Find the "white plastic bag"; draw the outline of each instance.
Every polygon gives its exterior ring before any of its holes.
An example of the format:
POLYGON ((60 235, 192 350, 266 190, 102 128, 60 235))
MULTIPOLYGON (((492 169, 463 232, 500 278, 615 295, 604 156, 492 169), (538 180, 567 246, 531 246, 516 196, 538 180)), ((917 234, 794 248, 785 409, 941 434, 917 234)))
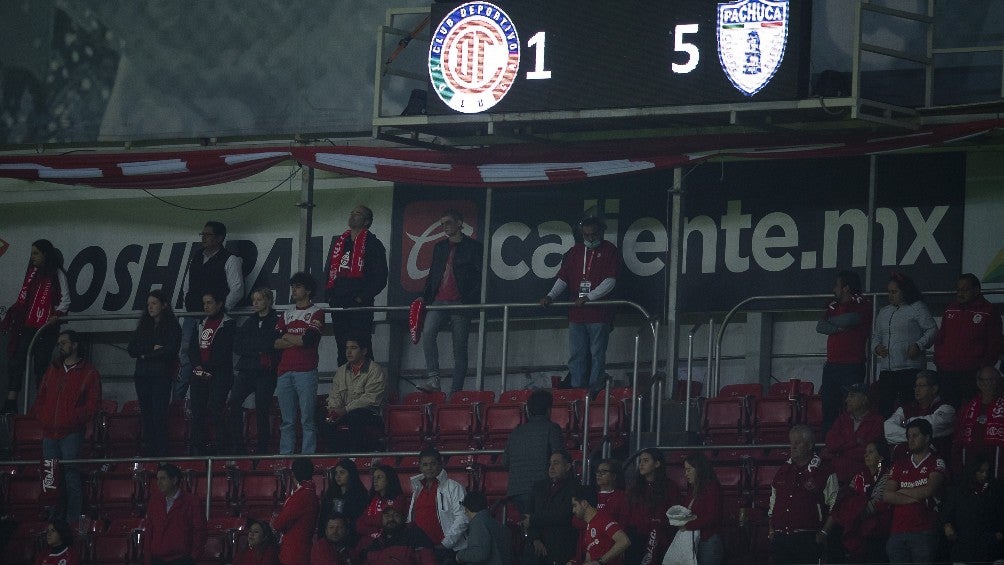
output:
POLYGON ((700 530, 690 531, 680 529, 676 534, 662 562, 663 565, 697 565, 697 550, 700 539, 700 530))

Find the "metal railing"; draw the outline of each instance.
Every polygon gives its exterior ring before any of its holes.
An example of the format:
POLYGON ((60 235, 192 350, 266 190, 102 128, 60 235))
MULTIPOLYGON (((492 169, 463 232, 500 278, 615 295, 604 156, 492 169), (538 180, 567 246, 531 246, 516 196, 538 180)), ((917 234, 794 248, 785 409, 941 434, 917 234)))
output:
MULTIPOLYGON (((501 377, 500 392, 505 392, 507 381, 509 330, 510 322, 521 318, 510 318, 511 310, 519 308, 541 310, 542 305, 535 303, 500 303, 444 305, 428 305, 427 310, 477 310, 484 312, 491 310, 502 310, 501 377)), ((656 374, 658 355, 658 342, 659 322, 638 303, 625 300, 586 302, 585 307, 628 307, 641 314, 652 338, 652 352, 651 365, 652 375, 656 374)), ((138 320, 140 313, 124 314, 72 314, 59 318, 58 323, 79 321, 138 320)), ((661 418, 661 382, 654 381, 650 395, 651 413, 649 429, 655 428, 658 437, 661 418), (659 387, 657 396, 656 383, 659 387), (659 421, 654 420, 658 415, 659 421)), ((23 412, 27 413, 29 405, 29 394, 32 369, 32 353, 41 329, 31 339, 28 350, 28 362, 25 366, 23 388, 23 412)), ((325 313, 348 311, 392 312, 408 312, 411 306, 374 306, 351 308, 322 308, 325 313)), ((606 391, 604 405, 603 442, 602 451, 607 456, 610 450, 609 427, 610 381, 606 379, 606 391)), ((639 342, 642 328, 635 336, 632 378, 632 390, 637 390, 639 371, 639 342)), ((476 390, 483 390, 483 359, 479 358, 476 390)), ((637 427, 632 417, 629 433, 637 434, 639 443, 641 432, 640 420, 637 427)), ((575 302, 554 302, 546 308, 574 307, 575 302)), ((202 313, 178 312, 177 317, 203 317, 202 313)), ((584 420, 588 433, 589 406, 588 401, 585 405, 584 420)), ((588 434, 583 433, 583 452, 587 446, 588 434)), ((235 311, 234 315, 250 315, 251 311, 235 311)), ((640 412, 640 403, 635 403, 634 412, 640 412)), ((57 323, 53 318, 47 325, 57 323)))

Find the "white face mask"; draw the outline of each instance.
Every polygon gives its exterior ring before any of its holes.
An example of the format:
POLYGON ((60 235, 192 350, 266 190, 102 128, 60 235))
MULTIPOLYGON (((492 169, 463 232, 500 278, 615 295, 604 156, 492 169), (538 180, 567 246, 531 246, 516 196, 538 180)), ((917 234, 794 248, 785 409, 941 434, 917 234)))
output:
POLYGON ((598 239, 597 240, 589 241, 583 241, 584 244, 587 249, 593 250, 597 249, 600 245, 602 241, 602 240, 598 239))

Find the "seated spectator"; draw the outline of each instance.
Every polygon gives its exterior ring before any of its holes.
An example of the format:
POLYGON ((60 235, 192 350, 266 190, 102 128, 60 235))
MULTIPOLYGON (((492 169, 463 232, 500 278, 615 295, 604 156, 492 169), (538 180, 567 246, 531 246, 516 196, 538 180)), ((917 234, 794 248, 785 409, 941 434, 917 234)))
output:
POLYGON ((204 500, 181 488, 182 473, 179 468, 172 464, 161 464, 156 474, 157 491, 151 495, 146 513, 142 552, 150 565, 158 565, 172 563, 195 563, 203 553, 207 535, 204 500))
POLYGON ((966 463, 964 475, 951 487, 942 511, 943 528, 945 536, 952 544, 950 552, 952 562, 990 562, 1003 557, 1001 543, 1004 538, 1004 497, 999 484, 994 478, 990 460, 982 454, 976 454, 966 463))
POLYGON ((420 451, 419 463, 421 473, 410 478, 412 493, 408 515, 408 522, 417 526, 434 542, 437 560, 445 561, 453 558, 453 553, 466 547, 466 532, 468 520, 462 505, 466 492, 464 487, 449 477, 442 465, 442 457, 438 450, 430 447, 420 451))
POLYGON ((72 530, 65 520, 55 519, 48 522, 45 532, 45 538, 46 550, 40 553, 36 561, 36 565, 79 565, 81 561, 78 548, 74 547, 74 536, 72 530))
POLYGON ((310 459, 296 459, 290 466, 295 487, 272 522, 273 528, 283 536, 279 556, 281 565, 303 565, 310 562, 313 534, 316 528, 319 504, 316 493, 316 486, 312 479, 313 465, 310 459))
POLYGON ((379 447, 369 440, 369 428, 383 429, 382 409, 387 397, 387 378, 383 367, 370 358, 371 346, 369 336, 350 336, 343 345, 347 362, 336 370, 327 399, 327 414, 325 430, 329 450, 333 452, 360 452, 373 451, 379 447), (347 428, 347 432, 340 431, 347 428))
POLYGON ((559 451, 550 456, 548 471, 548 478, 537 482, 532 489, 529 505, 521 524, 526 533, 525 562, 534 563, 541 561, 548 563, 565 563, 574 556, 578 534, 572 523, 570 508, 573 492, 579 482, 572 471, 572 460, 567 452, 559 451))
POLYGON ((631 544, 625 561, 628 563, 657 562, 663 558, 675 533, 675 529, 670 526, 666 514, 667 510, 677 502, 676 489, 667 476, 662 452, 655 448, 643 449, 638 458, 638 475, 629 488, 627 494, 631 516, 627 525, 631 544))
POLYGON ((682 531, 700 531, 700 540, 696 552, 698 565, 721 565, 724 560, 724 544, 719 533, 722 520, 722 504, 721 487, 709 461, 702 452, 693 452, 684 460, 684 471, 688 486, 688 495, 690 499, 687 505, 696 517, 681 527, 682 531))
POLYGON ((350 532, 357 533, 356 522, 366 509, 368 496, 355 463, 350 459, 343 459, 338 461, 333 471, 333 483, 326 490, 321 500, 318 525, 319 535, 323 535, 329 516, 335 513, 342 514, 348 521, 350 532))
POLYGON ((393 468, 387 465, 380 464, 373 467, 372 474, 372 486, 369 493, 369 503, 361 516, 357 519, 355 530, 360 538, 370 537, 375 539, 382 527, 382 515, 384 508, 391 506, 398 507, 403 513, 408 505, 408 498, 404 495, 398 474, 393 468))
POLYGON ((277 540, 272 529, 266 522, 252 519, 248 521, 247 547, 241 549, 235 557, 233 565, 278 565, 279 561, 277 540))
POLYGON ((314 541, 311 552, 311 565, 351 565, 355 561, 352 557, 353 540, 349 528, 348 521, 344 515, 337 513, 333 513, 327 519, 324 530, 323 535, 314 541))
POLYGON ((627 504, 627 496, 622 466, 620 462, 612 459, 604 459, 597 464, 594 483, 596 485, 597 497, 596 509, 605 511, 620 524, 626 527, 630 514, 627 504))
POLYGON ((464 498, 463 505, 469 522, 467 547, 457 552, 457 558, 461 563, 481 565, 509 565, 513 559, 508 531, 489 514, 486 496, 480 492, 470 492, 464 498))
POLYGON ((575 565, 596 563, 618 565, 622 565, 625 551, 631 543, 623 527, 605 511, 597 509, 595 505, 596 492, 588 486, 576 485, 572 497, 572 514, 579 520, 586 524, 580 539, 576 558, 567 562, 575 565))
POLYGON ((891 446, 893 462, 905 453, 906 436, 905 432, 907 424, 916 419, 924 419, 931 423, 934 434, 934 446, 944 456, 948 455, 955 422, 955 409, 941 399, 939 395, 940 385, 937 373, 925 369, 916 376, 914 388, 914 402, 900 406, 884 423, 885 440, 891 446))
POLYGON ((870 409, 867 384, 859 383, 846 387, 845 411, 840 414, 826 436, 826 445, 822 454, 823 458, 831 461, 840 484, 845 484, 860 470, 865 447, 868 443, 883 437, 882 418, 870 409))
POLYGON ((853 477, 836 504, 832 514, 823 529, 828 532, 828 536, 835 534, 834 523, 841 528, 841 543, 851 562, 858 563, 884 563, 888 561, 885 550, 886 540, 889 536, 892 514, 892 508, 883 501, 884 488, 891 469, 890 448, 884 441, 874 441, 866 446, 863 460, 865 468, 853 477))
POLYGON ((394 507, 388 507, 383 510, 382 521, 382 528, 379 536, 371 540, 362 540, 362 543, 370 542, 360 552, 364 564, 383 565, 391 563, 409 565, 436 565, 437 560, 433 551, 433 542, 420 527, 413 523, 406 524, 403 515, 399 509, 394 507))
POLYGON ((1002 395, 1001 374, 993 367, 988 366, 980 370, 977 379, 979 394, 964 404, 957 417, 956 436, 953 442, 953 470, 960 470, 964 461, 982 452, 989 458, 993 458, 997 450, 987 440, 992 437, 999 438, 1004 434, 1004 395, 1002 395))

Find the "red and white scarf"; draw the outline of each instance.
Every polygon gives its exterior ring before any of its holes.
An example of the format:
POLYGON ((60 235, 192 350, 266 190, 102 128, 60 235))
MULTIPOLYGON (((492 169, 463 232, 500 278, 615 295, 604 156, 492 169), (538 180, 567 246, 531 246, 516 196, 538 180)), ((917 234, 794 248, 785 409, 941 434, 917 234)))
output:
POLYGON ((53 314, 53 305, 59 302, 61 296, 58 284, 54 284, 54 278, 41 275, 37 267, 29 266, 24 279, 22 287, 15 302, 8 311, 0 325, 0 329, 11 332, 12 336, 8 344, 8 354, 12 356, 16 350, 22 327, 39 328, 43 327, 53 314))
POLYGON ((351 230, 347 230, 336 240, 331 252, 329 264, 329 277, 325 288, 332 289, 341 270, 348 267, 347 278, 362 278, 365 256, 366 242, 368 230, 364 229, 358 235, 353 242, 353 247, 350 255, 347 255, 346 243, 351 236, 351 230))

